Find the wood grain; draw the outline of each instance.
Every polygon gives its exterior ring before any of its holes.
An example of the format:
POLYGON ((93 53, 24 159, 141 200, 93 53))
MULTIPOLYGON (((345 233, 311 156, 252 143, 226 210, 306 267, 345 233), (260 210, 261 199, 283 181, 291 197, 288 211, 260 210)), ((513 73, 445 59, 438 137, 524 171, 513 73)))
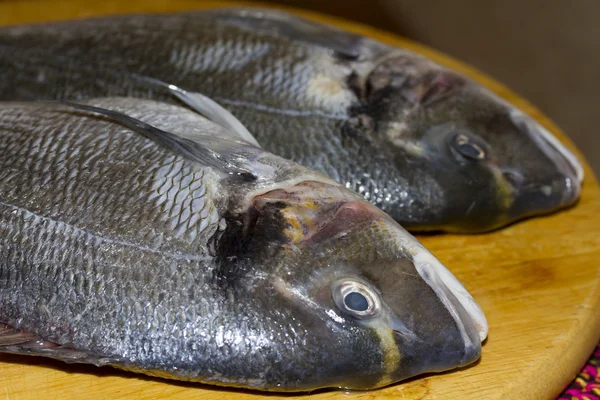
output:
MULTIPOLYGON (((426 376, 376 391, 345 393, 327 391, 311 394, 312 399, 345 398, 456 399, 548 399, 556 396, 575 375, 600 338, 600 190, 590 168, 585 164, 586 177, 581 200, 575 208, 554 215, 525 221, 493 233, 481 235, 449 235, 425 236, 420 238, 445 265, 449 266, 475 297, 486 313, 490 326, 490 335, 484 346, 482 359, 477 365, 454 372, 426 376)), ((0 395, 5 394, 7 399, 70 398, 110 399, 123 398, 148 399, 247 399, 259 397, 262 393, 233 391, 198 385, 170 382, 93 366, 73 366, 40 358, 0 355, 0 395)), ((13 24, 131 12, 163 12, 224 6, 221 2, 171 0, 85 1, 9 1, 0 2, 0 24, 13 24)), ((352 31, 373 37, 388 43, 409 48, 472 77, 533 116, 551 131, 565 139, 559 129, 531 105, 496 82, 473 69, 433 50, 375 29, 321 15, 294 11, 310 18, 335 24, 352 31)), ((268 395, 272 398, 291 396, 268 395)))

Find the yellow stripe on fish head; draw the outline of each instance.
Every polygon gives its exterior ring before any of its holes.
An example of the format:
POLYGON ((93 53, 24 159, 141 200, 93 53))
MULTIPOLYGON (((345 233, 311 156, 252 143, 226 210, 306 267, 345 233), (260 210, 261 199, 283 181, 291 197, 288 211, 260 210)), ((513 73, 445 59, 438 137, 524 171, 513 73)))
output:
POLYGON ((502 210, 508 210, 514 202, 516 193, 514 188, 510 182, 508 181, 500 168, 492 164, 491 170, 498 187, 497 194, 498 194, 497 201, 498 206, 502 210))
POLYGON ((378 318, 368 322, 367 325, 371 327, 380 340, 381 348, 383 357, 382 361, 383 365, 381 378, 380 379, 375 386, 378 387, 382 387, 390 384, 397 380, 394 378, 400 366, 401 358, 401 353, 392 328, 387 323, 385 318, 378 318))

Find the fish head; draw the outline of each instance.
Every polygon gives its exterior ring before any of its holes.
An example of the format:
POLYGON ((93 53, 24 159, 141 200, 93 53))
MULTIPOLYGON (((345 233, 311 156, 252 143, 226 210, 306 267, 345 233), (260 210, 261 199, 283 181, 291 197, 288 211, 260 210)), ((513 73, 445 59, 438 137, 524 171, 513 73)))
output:
POLYGON ((322 387, 335 387, 351 389, 369 389, 383 386, 422 373, 447 370, 472 363, 481 356, 481 341, 487 336, 487 322, 481 310, 467 291, 449 271, 411 235, 386 214, 342 186, 305 181, 285 189, 277 189, 255 197, 252 209, 252 237, 263 236, 254 246, 262 263, 269 264, 269 283, 261 285, 258 294, 273 312, 269 318, 277 326, 294 326, 281 336, 298 338, 287 346, 296 348, 288 358, 282 354, 276 369, 284 369, 277 381, 277 387, 290 390, 310 390, 322 387))
POLYGON ((486 89, 457 73, 444 69, 421 57, 401 55, 384 60, 371 71, 365 83, 366 110, 377 123, 374 135, 381 140, 391 162, 408 171, 409 187, 423 188, 422 196, 440 200, 435 203, 437 213, 428 217, 432 222, 429 230, 437 229, 474 232, 491 230, 526 217, 551 212, 574 204, 579 196, 584 172, 577 159, 560 141, 541 125, 486 89))

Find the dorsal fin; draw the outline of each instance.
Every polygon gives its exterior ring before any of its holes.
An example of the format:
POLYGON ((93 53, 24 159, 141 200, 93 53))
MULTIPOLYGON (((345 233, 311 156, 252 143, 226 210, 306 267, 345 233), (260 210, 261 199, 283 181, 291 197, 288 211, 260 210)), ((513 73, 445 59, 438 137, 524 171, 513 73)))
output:
POLYGON ((173 95, 189 107, 201 114, 210 120, 227 129, 238 136, 245 141, 255 146, 260 148, 260 144, 242 123, 232 114, 226 109, 216 102, 208 97, 198 92, 189 92, 175 85, 167 83, 155 78, 132 74, 134 78, 164 87, 173 95))
POLYGON ((215 150, 217 147, 221 150, 228 147, 232 148, 240 147, 240 143, 233 140, 217 137, 196 135, 194 140, 186 139, 169 132, 164 131, 123 113, 98 107, 64 101, 61 103, 80 110, 93 112, 106 116, 155 142, 163 147, 176 153, 190 160, 216 169, 239 178, 245 181, 257 180, 257 176, 232 157, 224 152, 215 150))
POLYGON ((244 140, 253 145, 260 148, 260 144, 241 122, 227 110, 217 103, 208 97, 196 92, 188 92, 174 85, 169 85, 169 90, 178 98, 187 105, 214 122, 234 132, 244 140))

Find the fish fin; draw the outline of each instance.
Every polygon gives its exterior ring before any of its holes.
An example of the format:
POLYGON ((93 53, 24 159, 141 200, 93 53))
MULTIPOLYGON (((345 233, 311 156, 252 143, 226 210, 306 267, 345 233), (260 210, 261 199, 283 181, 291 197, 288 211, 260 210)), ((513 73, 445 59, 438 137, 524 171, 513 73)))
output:
POLYGON ((6 324, 0 323, 0 353, 7 353, 11 354, 41 356, 60 360, 69 363, 90 363, 99 366, 115 363, 116 360, 96 355, 86 351, 78 350, 49 341, 35 334, 23 331, 12 327, 6 324))
POLYGON ((273 10, 254 8, 216 10, 219 19, 229 22, 239 27, 266 32, 304 42, 329 49, 335 52, 338 57, 347 60, 356 60, 360 58, 362 45, 365 40, 361 36, 341 30, 335 27, 295 16, 284 12, 273 10))
POLYGON ((187 139, 166 131, 161 130, 142 121, 119 112, 98 107, 65 101, 61 103, 80 110, 92 112, 103 115, 144 136, 162 146, 190 160, 216 169, 247 181, 256 180, 255 174, 235 160, 235 155, 231 154, 232 150, 227 148, 239 148, 241 143, 223 138, 199 135, 195 135, 193 140, 187 139))
POLYGON ((173 85, 169 85, 169 91, 187 105, 212 121, 235 133, 241 138, 247 142, 259 148, 261 147, 257 140, 237 118, 227 110, 216 102, 206 96, 196 92, 188 92, 173 85))
POLYGON ((37 340, 39 338, 35 335, 15 329, 8 325, 0 323, 0 347, 15 345, 26 343, 37 340))
POLYGON ((226 109, 216 102, 203 94, 196 92, 189 92, 172 84, 169 84, 158 79, 135 74, 131 74, 137 79, 164 87, 174 96, 191 108, 204 116, 210 120, 225 128, 239 137, 243 140, 259 148, 260 144, 242 123, 232 114, 226 109))

